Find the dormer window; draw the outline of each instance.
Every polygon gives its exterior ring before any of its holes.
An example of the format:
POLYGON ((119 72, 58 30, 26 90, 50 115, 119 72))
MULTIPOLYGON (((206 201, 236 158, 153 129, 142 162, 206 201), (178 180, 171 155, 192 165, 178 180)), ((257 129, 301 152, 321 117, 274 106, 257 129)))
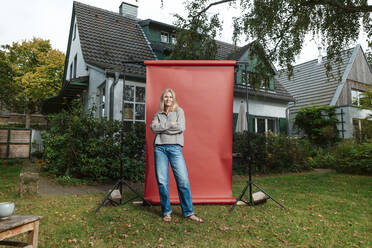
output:
POLYGON ((169 43, 169 34, 165 32, 161 32, 161 36, 160 39, 161 37, 161 42, 165 43, 169 43))
POLYGON ((176 35, 174 34, 171 35, 171 41, 170 39, 171 43, 171 44, 175 45, 177 41, 176 40, 176 35))

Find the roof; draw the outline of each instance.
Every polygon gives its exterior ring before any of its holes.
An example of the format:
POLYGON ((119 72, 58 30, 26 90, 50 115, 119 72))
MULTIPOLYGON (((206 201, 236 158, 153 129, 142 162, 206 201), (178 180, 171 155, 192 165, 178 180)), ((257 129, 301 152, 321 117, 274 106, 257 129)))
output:
MULTIPOLYGON (((265 98, 269 98, 279 100, 281 101, 292 102, 295 100, 279 82, 278 80, 275 80, 275 89, 274 91, 270 90, 266 90, 256 89, 256 90, 249 88, 249 95, 256 96, 260 96, 265 98)), ((234 87, 236 92, 242 93, 245 94, 246 90, 245 91, 245 86, 241 85, 235 85, 234 87)))
MULTIPOLYGON (((135 60, 139 61, 156 59, 141 29, 137 23, 137 20, 122 16, 120 14, 95 7, 74 1, 73 8, 77 21, 83 56, 86 63, 97 66, 101 68, 112 68, 116 65, 121 65, 122 61, 135 60)), ((145 75, 145 67, 136 65, 128 65, 125 72, 134 74, 145 75)))
MULTIPOLYGON (((78 2, 75 1, 73 5, 73 13, 76 15, 83 56, 86 63, 100 67, 105 69, 112 68, 116 65, 121 65, 123 61, 133 60, 137 61, 150 60, 156 59, 153 50, 169 50, 170 46, 159 43, 149 44, 140 26, 152 24, 163 25, 168 27, 175 28, 175 26, 150 19, 142 20, 121 16, 120 14, 78 2)), ((218 60, 222 60, 229 59, 238 60, 248 48, 249 44, 243 47, 239 47, 228 43, 216 40, 218 48, 216 58, 218 60)), ((275 83, 275 92, 255 92, 255 94, 262 94, 268 97, 291 101, 293 98, 277 80, 275 83)), ((126 65, 126 72, 138 75, 145 75, 145 67, 136 65, 126 65)))
POLYGON ((148 25, 153 24, 158 26, 167 27, 171 29, 176 29, 176 26, 169 24, 161 22, 151 19, 144 19, 146 20, 142 20, 138 21, 139 25, 143 26, 147 26, 148 25))
MULTIPOLYGON (((217 47, 217 52, 216 59, 219 60, 224 60, 228 59, 229 55, 234 52, 241 47, 235 46, 235 45, 220 41, 216 40, 217 47)), ((238 59, 233 59, 236 60, 238 59)))
POLYGON ((318 60, 316 59, 294 66, 293 71, 293 76, 288 80, 288 70, 283 70, 279 71, 277 78, 279 81, 296 100, 296 104, 292 107, 291 111, 297 112, 298 109, 307 106, 315 106, 330 105, 333 97, 338 86, 341 82, 347 66, 352 63, 351 57, 355 48, 352 48, 341 52, 341 62, 329 61, 332 67, 327 77, 327 71, 325 65, 329 62, 326 56, 322 57, 322 63, 318 65, 318 60))

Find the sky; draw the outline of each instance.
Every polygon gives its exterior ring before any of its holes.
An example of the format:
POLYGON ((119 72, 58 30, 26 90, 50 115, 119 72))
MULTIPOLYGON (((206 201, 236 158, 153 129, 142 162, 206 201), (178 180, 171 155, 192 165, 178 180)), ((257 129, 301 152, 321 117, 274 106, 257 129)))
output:
MULTIPOLYGON (((11 44, 14 42, 20 42, 24 40, 29 40, 36 37, 50 40, 52 47, 66 53, 71 18, 72 12, 73 0, 1 0, 0 31, 0 45, 11 44)), ((164 5, 161 9, 161 0, 125 0, 127 2, 138 6, 138 18, 143 19, 151 19, 171 24, 175 21, 173 14, 177 13, 185 16, 186 12, 183 5, 184 0, 163 0, 164 5)), ((217 39, 225 42, 232 43, 232 15, 239 13, 237 10, 230 9, 226 12, 226 6, 221 6, 212 7, 209 12, 213 14, 219 12, 223 20, 223 29, 222 33, 217 39)), ((300 55, 296 57, 296 64, 318 58, 318 52, 317 45, 310 38, 304 43, 304 48, 300 55)), ((80 2, 118 13, 120 4, 123 0, 78 0, 80 2)), ((364 52, 367 49, 366 36, 362 35, 358 42, 362 45, 364 52)), ((367 1, 372 5, 372 0, 367 1)), ((244 40, 239 45, 244 45, 244 40)))

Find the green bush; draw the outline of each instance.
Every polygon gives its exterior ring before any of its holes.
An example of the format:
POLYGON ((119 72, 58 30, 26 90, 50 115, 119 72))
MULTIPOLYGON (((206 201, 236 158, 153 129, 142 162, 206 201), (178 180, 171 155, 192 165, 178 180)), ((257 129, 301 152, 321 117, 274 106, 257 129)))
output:
POLYGON ((303 130, 310 142, 318 146, 324 147, 329 146, 334 144, 340 140, 337 128, 338 119, 336 117, 335 107, 323 106, 318 107, 305 107, 300 109, 296 115, 295 120, 295 126, 303 130))
POLYGON ((372 142, 359 144, 356 140, 352 139, 346 139, 331 147, 325 148, 317 148, 313 149, 313 153, 308 156, 307 162, 311 167, 316 168, 327 168, 334 169, 339 172, 355 174, 359 174, 372 175, 372 142))
POLYGON ((332 150, 335 162, 333 163, 333 167, 336 171, 344 173, 348 173, 366 175, 372 175, 372 142, 359 144, 352 140, 345 140, 341 142, 340 141, 339 145, 332 150))
MULTIPOLYGON (((120 166, 120 133, 121 123, 117 121, 111 121, 104 118, 95 118, 93 114, 93 110, 86 112, 81 110, 80 105, 71 110, 48 116, 50 129, 46 132, 42 134, 44 145, 44 152, 43 157, 45 161, 43 168, 59 177, 67 176, 74 178, 100 180, 119 178, 120 166)), ((128 180, 136 181, 143 180, 144 176, 144 162, 145 128, 144 124, 131 125, 126 127, 126 131, 124 147, 124 162, 123 167, 124 177, 128 180)))
POLYGON ((234 134, 233 148, 233 152, 241 154, 241 158, 236 162, 234 164, 234 172, 239 174, 248 172, 248 163, 251 162, 252 166, 252 173, 295 172, 302 171, 311 169, 310 163, 306 163, 306 158, 299 148, 298 141, 295 139, 290 138, 286 136, 278 136, 271 134, 266 135, 253 133, 249 133, 250 143, 250 150, 248 143, 248 132, 244 132, 239 134, 234 134))

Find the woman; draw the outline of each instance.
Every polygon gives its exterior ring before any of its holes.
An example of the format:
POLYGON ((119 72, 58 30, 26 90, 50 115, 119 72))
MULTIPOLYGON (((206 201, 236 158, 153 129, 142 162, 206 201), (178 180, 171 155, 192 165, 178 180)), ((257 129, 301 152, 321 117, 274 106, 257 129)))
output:
POLYGON ((160 98, 159 111, 155 115, 150 127, 155 135, 154 144, 154 153, 156 177, 157 180, 163 216, 163 220, 167 222, 171 222, 171 208, 169 196, 169 181, 168 162, 170 162, 176 182, 183 215, 186 219, 199 222, 203 222, 203 220, 195 215, 193 209, 190 187, 186 165, 183 157, 182 150, 184 143, 183 133, 185 129, 185 119, 183 110, 178 105, 175 92, 171 89, 167 88, 163 92, 160 98))

